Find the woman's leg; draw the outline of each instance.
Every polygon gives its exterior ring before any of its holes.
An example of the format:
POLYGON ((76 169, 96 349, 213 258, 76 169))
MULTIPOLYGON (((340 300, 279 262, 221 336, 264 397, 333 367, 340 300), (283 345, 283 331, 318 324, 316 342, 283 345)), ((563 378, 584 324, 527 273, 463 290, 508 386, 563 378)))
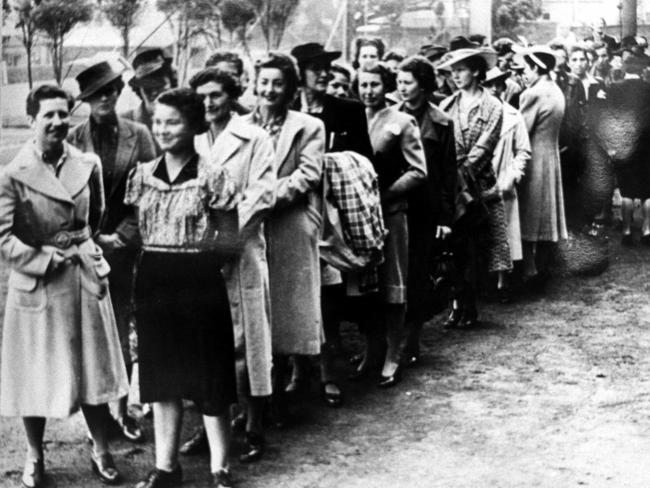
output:
POLYGON ((537 246, 537 242, 527 241, 522 241, 523 263, 523 271, 524 279, 532 278, 538 274, 536 263, 537 246))
POLYGON ((402 336, 403 336, 406 313, 406 304, 390 304, 385 307, 385 324, 387 348, 382 372, 382 376, 387 377, 394 375, 399 365, 400 359, 402 336))
POLYGON ((157 402, 153 403, 154 419, 154 428, 156 468, 163 471, 170 472, 174 471, 178 465, 178 452, 183 414, 182 400, 169 400, 171 401, 157 402))
POLYGON ((642 236, 646 236, 650 235, 650 199, 646 199, 648 200, 643 201, 642 210, 643 223, 642 226, 642 236))
POLYGON ((212 474, 220 471, 228 469, 228 457, 230 445, 230 419, 228 413, 220 416, 203 416, 203 420, 210 448, 210 466, 212 474))
POLYGON ((631 228, 633 220, 634 205, 634 201, 633 199, 622 197, 621 209, 623 222, 622 223, 622 230, 623 236, 631 235, 631 228))
POLYGON ((43 460, 43 440, 46 421, 45 417, 23 417, 23 422, 27 440, 27 459, 36 461, 37 460, 43 460))
POLYGON ((107 421, 112 418, 107 404, 101 405, 82 405, 81 408, 89 431, 93 441, 93 447, 95 454, 99 456, 109 452, 107 421))

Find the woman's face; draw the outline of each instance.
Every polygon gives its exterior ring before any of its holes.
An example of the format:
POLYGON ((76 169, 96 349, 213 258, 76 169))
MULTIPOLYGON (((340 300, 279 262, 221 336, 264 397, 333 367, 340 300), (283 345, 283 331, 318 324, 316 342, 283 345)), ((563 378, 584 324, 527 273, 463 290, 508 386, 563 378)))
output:
POLYGON ((259 105, 273 110, 277 110, 284 105, 287 93, 287 87, 284 75, 280 69, 274 68, 261 68, 258 74, 256 82, 256 90, 258 97, 258 101, 259 105))
POLYGON ((350 79, 342 73, 335 71, 331 71, 332 77, 328 83, 327 94, 332 95, 339 98, 345 98, 349 96, 350 88, 350 79))
POLYGON ((162 150, 166 152, 175 153, 185 149, 193 144, 194 137, 194 133, 191 129, 186 119, 177 108, 156 102, 153 117, 152 130, 153 134, 162 150))
POLYGON ((471 70, 467 64, 463 61, 451 65, 452 80, 459 90, 466 89, 471 87, 477 80, 478 72, 471 70))
POLYGON ((196 88, 196 93, 202 96, 206 114, 206 122, 218 124, 221 121, 225 120, 229 117, 232 103, 230 98, 227 93, 223 90, 222 84, 212 81, 206 83, 196 88))
POLYGON ((35 138, 42 148, 46 148, 58 146, 64 141, 68 133, 70 122, 70 116, 68 104, 68 100, 61 98, 52 98, 39 100, 39 108, 38 112, 31 120, 35 134, 35 138))
POLYGON ((360 68, 366 69, 371 68, 377 65, 379 61, 378 51, 375 45, 363 45, 359 50, 358 63, 359 61, 360 68))
POLYGON ((528 63, 524 63, 523 79, 524 79, 525 84, 529 86, 536 81, 539 77, 539 75, 537 69, 533 69, 528 63))
POLYGON ((415 78, 412 72, 404 71, 399 71, 397 74, 397 89, 402 100, 407 103, 414 104, 419 104, 424 95, 424 92, 420 86, 419 82, 415 78))
POLYGON ((358 75, 359 96, 366 107, 371 108, 377 108, 384 105, 385 101, 385 89, 379 74, 371 73, 360 71, 358 75))
POLYGON ((115 108, 120 94, 120 90, 117 83, 113 82, 101 87, 86 100, 90 107, 91 113, 94 118, 101 120, 115 113, 115 108))

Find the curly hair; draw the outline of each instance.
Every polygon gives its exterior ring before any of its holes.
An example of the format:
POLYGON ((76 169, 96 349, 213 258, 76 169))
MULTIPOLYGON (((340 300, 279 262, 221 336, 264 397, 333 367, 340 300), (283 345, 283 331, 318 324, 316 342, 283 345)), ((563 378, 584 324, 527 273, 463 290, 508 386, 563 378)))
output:
POLYGON ((212 82, 220 84, 224 92, 233 100, 235 100, 240 97, 242 92, 241 87, 237 80, 230 75, 230 74, 217 69, 218 68, 211 67, 202 70, 195 74, 189 81, 189 85, 195 92, 199 86, 212 82))
POLYGON ((74 106, 74 98, 70 93, 56 85, 44 84, 32 89, 29 93, 26 100, 26 114, 32 117, 36 117, 40 109, 40 104, 41 100, 61 98, 67 101, 68 110, 72 110, 74 106))
POLYGON ((424 56, 418 55, 414 55, 401 62, 398 67, 398 71, 410 72, 414 78, 418 83, 421 89, 428 93, 434 92, 437 88, 435 73, 433 66, 424 56))
POLYGON ((360 52, 362 47, 367 46, 373 46, 376 48, 378 56, 378 60, 383 59, 385 51, 385 45, 382 39, 378 38, 362 38, 364 37, 356 39, 355 44, 355 50, 354 59, 352 65, 355 70, 359 68, 359 58, 360 52))
MULTIPOLYGON (((370 68, 362 68, 358 71, 360 72, 380 75, 379 76, 384 87, 384 93, 388 93, 394 90, 396 86, 395 79, 395 74, 388 68, 380 64, 370 68)), ((357 93, 358 89, 359 77, 357 76, 355 80, 355 86, 357 93)))
POLYGON ((234 66, 238 76, 242 76, 244 69, 244 65, 243 61, 239 55, 235 52, 231 51, 220 50, 215 52, 206 60, 205 64, 205 68, 210 68, 214 67, 221 62, 226 62, 231 64, 234 66))
POLYGON ((174 88, 164 92, 157 97, 156 103, 169 106, 178 110, 186 121, 191 130, 195 135, 205 132, 208 128, 208 124, 205 119, 205 109, 202 97, 189 88, 174 88))
POLYGON ((272 68, 280 70, 283 75, 286 87, 285 104, 288 105, 292 102, 298 90, 300 84, 299 73, 296 60, 292 56, 278 52, 270 52, 266 57, 259 60, 255 63, 255 73, 256 77, 255 84, 256 85, 261 70, 267 68, 272 68))

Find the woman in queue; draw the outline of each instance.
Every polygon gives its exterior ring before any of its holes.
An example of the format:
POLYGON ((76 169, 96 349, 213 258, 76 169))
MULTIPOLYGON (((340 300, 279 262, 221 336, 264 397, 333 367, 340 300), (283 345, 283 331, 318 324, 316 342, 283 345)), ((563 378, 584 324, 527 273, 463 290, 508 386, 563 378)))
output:
POLYGON ((257 104, 253 113, 243 118, 248 122, 263 128, 270 136, 275 148, 274 166, 277 178, 274 188, 276 199, 275 204, 265 223, 271 303, 271 323, 275 376, 274 392, 277 422, 284 423, 286 412, 284 377, 287 371, 287 359, 289 355, 319 355, 323 339, 320 299, 320 270, 318 244, 321 222, 319 193, 315 190, 321 185, 322 161, 325 145, 325 131, 323 123, 316 118, 289 109, 299 87, 299 76, 295 60, 286 54, 272 53, 256 64, 255 90, 257 95, 257 104))
POLYGON ((182 471, 177 459, 183 413, 182 399, 192 399, 202 414, 210 449, 211 487, 231 487, 228 465, 229 429, 229 408, 236 400, 236 387, 233 331, 226 287, 220 269, 224 261, 232 256, 235 247, 222 237, 232 237, 237 227, 237 193, 226 172, 195 152, 194 137, 206 129, 205 112, 202 97, 187 88, 168 90, 156 99, 152 129, 163 153, 158 159, 137 166, 130 176, 124 202, 134 207, 142 240, 142 252, 139 259, 135 284, 135 308, 140 368, 140 394, 142 402, 153 403, 156 455, 155 467, 137 488, 158 488, 182 485, 182 471))
POLYGON ((414 365, 419 361, 419 338, 422 325, 433 317, 430 280, 436 249, 440 249, 442 241, 450 236, 454 218, 454 210, 457 175, 453 124, 450 118, 430 101, 430 96, 436 89, 435 72, 430 62, 422 56, 413 56, 400 63, 397 70, 397 88, 402 102, 397 105, 396 109, 414 117, 418 124, 427 165, 427 184, 420 186, 410 194, 408 209, 409 245, 408 296, 407 321, 409 325, 405 351, 405 364, 414 365))
POLYGON ((415 189, 426 182, 426 163, 417 121, 411 116, 387 106, 386 97, 394 78, 389 69, 381 65, 359 69, 358 88, 361 99, 365 106, 370 137, 374 152, 374 164, 377 172, 384 219, 388 234, 384 248, 385 260, 379 268, 379 299, 383 306, 383 324, 373 324, 368 326, 365 332, 368 343, 366 347, 367 353, 358 370, 363 370, 378 360, 372 356, 380 335, 384 331, 387 346, 379 386, 388 387, 396 385, 400 379, 401 340, 404 332, 407 298, 407 282, 409 255, 409 232, 407 218, 409 197, 415 189))
POLYGON ((94 473, 106 484, 115 484, 121 479, 109 452, 105 420, 109 417, 107 402, 116 401, 128 393, 128 383, 108 286, 109 267, 92 237, 98 233, 104 207, 101 162, 96 155, 82 152, 66 143, 74 99, 58 86, 44 85, 30 91, 27 100, 27 111, 35 137, 26 143, 15 158, 0 174, 0 252, 10 268, 4 322, 0 374, 0 413, 5 416, 22 417, 28 446, 22 483, 26 488, 42 487, 45 483, 43 438, 47 417, 66 417, 81 408, 93 442, 91 461, 94 473))
MULTIPOLYGON (((454 230, 456 264, 460 275, 456 283, 450 316, 445 323, 446 327, 471 327, 477 323, 478 317, 476 302, 477 274, 479 239, 487 244, 487 266, 489 272, 506 272, 512 269, 505 219, 505 208, 497 187, 496 176, 492 166, 492 156, 500 137, 503 115, 502 104, 481 86, 488 69, 496 64, 496 52, 488 48, 465 48, 451 52, 449 58, 437 68, 450 70, 458 91, 443 101, 439 107, 453 119, 458 167, 462 178, 472 186, 471 197, 485 209, 484 220, 475 215, 467 215, 468 220, 460 221, 454 230)), ((475 208, 470 214, 477 213, 475 208)))
POLYGON ((210 163, 227 170, 242 197, 238 206, 239 238, 242 245, 242 254, 223 268, 228 289, 235 336, 236 367, 240 400, 245 404, 244 412, 233 419, 233 427, 245 428, 248 447, 246 452, 239 457, 242 462, 257 461, 263 455, 264 445, 262 416, 266 401, 272 392, 272 355, 269 284, 263 221, 274 206, 276 179, 273 144, 264 130, 244 121, 233 112, 240 93, 239 84, 231 75, 209 67, 195 74, 190 81, 191 88, 203 98, 209 130, 196 138, 197 151, 206 154, 210 163))

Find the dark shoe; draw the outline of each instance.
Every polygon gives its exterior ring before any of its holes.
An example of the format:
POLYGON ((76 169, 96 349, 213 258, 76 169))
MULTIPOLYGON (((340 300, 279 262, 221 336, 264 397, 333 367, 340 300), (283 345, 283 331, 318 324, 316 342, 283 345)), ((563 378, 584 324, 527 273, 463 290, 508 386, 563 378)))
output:
POLYGON ((215 488, 229 488, 233 486, 232 480, 229 471, 225 469, 224 469, 212 474, 211 486, 215 488))
POLYGON ((235 432, 243 432, 245 429, 247 421, 247 416, 245 412, 241 412, 231 420, 231 430, 235 432))
POLYGON ((645 234, 641 236, 641 243, 646 246, 650 246, 650 234, 645 234))
POLYGON ((478 313, 476 308, 470 308, 466 309, 462 319, 458 326, 461 328, 470 328, 475 327, 478 323, 478 313))
POLYGON ((31 459, 26 461, 23 472, 21 481, 24 488, 40 488, 44 486, 45 482, 44 464, 43 459, 35 460, 31 459))
POLYGON ((461 308, 452 308, 452 309, 447 319, 443 324, 443 328, 449 329, 457 327, 462 317, 462 312, 461 308))
POLYGON ((127 415, 117 421, 120 426, 123 437, 130 441, 134 443, 139 443, 144 441, 144 436, 142 430, 135 419, 127 415))
POLYGON ((179 452, 183 455, 197 455, 207 453, 209 452, 209 447, 206 433, 204 427, 198 427, 190 439, 180 446, 179 452))
POLYGON ((354 366, 358 365, 363 362, 364 357, 364 353, 359 353, 361 354, 356 354, 350 357, 349 359, 349 363, 354 366))
POLYGON ((247 432, 246 434, 247 452, 243 453, 239 458, 241 463, 250 463, 255 462, 261 459, 263 455, 265 448, 265 441, 263 435, 252 432, 247 432))
POLYGON ((400 382, 401 378, 401 366, 398 366, 393 374, 389 376, 382 375, 378 384, 378 387, 383 388, 388 388, 396 386, 400 382))
POLYGON ((511 289, 508 287, 497 288, 497 298, 499 303, 503 304, 507 304, 512 302, 511 289))
POLYGON ((289 383, 285 388, 285 392, 287 395, 294 396, 299 395, 307 391, 308 387, 308 380, 305 378, 292 378, 289 383))
POLYGON ((121 476, 115 465, 114 461, 110 453, 106 452, 98 456, 93 452, 91 452, 91 464, 93 472, 95 473, 102 483, 109 485, 119 484, 122 481, 121 476))
POLYGON ((340 388, 338 384, 333 381, 321 382, 321 396, 324 402, 328 407, 335 408, 341 406, 343 399, 342 393, 340 388), (334 386, 339 391, 336 393, 328 392, 327 387, 329 385, 334 386))
POLYGON ((621 244, 624 246, 632 246, 634 242, 633 239, 631 232, 630 234, 623 234, 621 240, 621 244))
POLYGON ((180 486, 182 483, 182 470, 179 464, 172 472, 156 469, 150 471, 145 480, 138 483, 135 488, 174 488, 180 486))

